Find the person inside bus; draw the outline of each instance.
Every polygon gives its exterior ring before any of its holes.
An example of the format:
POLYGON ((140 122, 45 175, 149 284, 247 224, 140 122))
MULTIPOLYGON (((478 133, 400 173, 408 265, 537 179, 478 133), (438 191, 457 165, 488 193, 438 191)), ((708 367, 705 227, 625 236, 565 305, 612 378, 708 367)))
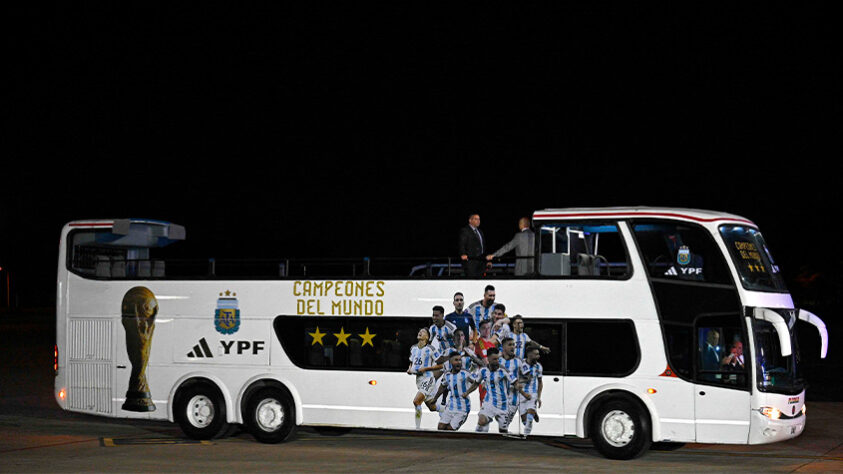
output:
POLYGON ((722 357, 721 356, 719 343, 720 335, 718 331, 714 329, 709 329, 706 335, 706 342, 701 355, 702 358, 701 363, 702 370, 707 371, 716 371, 720 370, 722 357))
POLYGON ((730 353, 721 360, 721 367, 726 370, 739 371, 744 370, 744 363, 743 346, 742 342, 738 339, 732 345, 730 349, 730 353))

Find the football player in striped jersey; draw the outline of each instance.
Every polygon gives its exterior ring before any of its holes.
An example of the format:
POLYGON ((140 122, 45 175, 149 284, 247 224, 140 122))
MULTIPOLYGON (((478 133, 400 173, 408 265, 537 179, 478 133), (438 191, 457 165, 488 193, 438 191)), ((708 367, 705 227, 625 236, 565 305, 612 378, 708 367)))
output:
POLYGON ((434 371, 442 369, 442 365, 436 362, 441 355, 430 342, 430 331, 424 327, 419 330, 417 336, 418 344, 411 346, 410 365, 407 371, 408 374, 416 375, 416 383, 418 391, 413 400, 415 412, 415 421, 416 429, 420 428, 422 412, 421 405, 426 404, 431 411, 437 411, 436 398, 437 388, 436 384, 437 380, 434 375, 434 371))
POLYGON ((494 347, 487 350, 488 367, 481 368, 478 377, 478 382, 485 386, 486 392, 484 401, 478 417, 477 432, 488 432, 490 423, 494 419, 498 424, 499 432, 506 433, 508 426, 508 413, 511 402, 511 390, 513 386, 517 387, 518 382, 517 377, 513 377, 509 372, 500 365, 500 352, 494 347))
POLYGON ((530 342, 537 344, 541 352, 548 353, 550 352, 550 348, 542 345, 535 341, 531 340, 530 336, 524 332, 524 323, 522 315, 516 315, 511 319, 512 331, 510 335, 515 341, 515 353, 517 358, 524 360, 526 356, 525 349, 530 342))
POLYGON ((431 336, 431 342, 440 353, 447 354, 450 348, 454 347, 454 340, 453 335, 457 328, 454 323, 445 320, 444 315, 444 308, 438 305, 433 307, 432 312, 432 317, 433 323, 429 328, 429 332, 431 336))
POLYGON ((479 386, 475 376, 463 368, 463 356, 459 351, 451 350, 448 362, 450 370, 442 376, 442 382, 436 397, 448 391, 446 411, 440 413, 439 430, 458 430, 466 420, 471 408, 469 394, 479 386))
POLYGON ((530 435, 534 421, 538 423, 538 418, 537 409, 541 407, 541 397, 543 385, 542 378, 543 368, 539 361, 540 355, 540 345, 536 343, 530 343, 526 349, 526 359, 521 371, 521 376, 524 383, 524 387, 523 391, 519 396, 518 404, 520 408, 521 418, 525 428, 524 432, 524 436, 530 435))
MULTIPOLYGON (((501 341, 501 356, 499 360, 499 365, 509 373, 511 377, 518 379, 523 375, 521 371, 524 367, 524 362, 515 356, 515 342, 511 337, 507 337, 501 341)), ((518 411, 519 391, 523 392, 523 388, 512 386, 507 413, 507 420, 506 425, 508 426, 515 417, 518 411)))

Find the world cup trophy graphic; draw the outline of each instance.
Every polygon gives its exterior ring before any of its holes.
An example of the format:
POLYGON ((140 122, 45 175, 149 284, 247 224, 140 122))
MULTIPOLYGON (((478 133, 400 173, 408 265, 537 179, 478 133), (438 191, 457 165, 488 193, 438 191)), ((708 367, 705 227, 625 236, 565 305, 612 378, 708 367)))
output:
POLYGON ((152 291, 145 287, 138 286, 127 291, 123 298, 121 306, 122 312, 122 324, 125 330, 127 354, 132 367, 125 401, 121 409, 136 412, 150 412, 156 409, 152 400, 146 374, 146 370, 149 358, 156 317, 158 310, 158 302, 152 291))

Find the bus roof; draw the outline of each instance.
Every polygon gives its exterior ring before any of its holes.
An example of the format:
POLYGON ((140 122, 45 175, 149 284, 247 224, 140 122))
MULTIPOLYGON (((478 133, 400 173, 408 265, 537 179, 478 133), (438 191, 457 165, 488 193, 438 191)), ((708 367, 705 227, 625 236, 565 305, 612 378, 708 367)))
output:
POLYGON ((706 223, 721 221, 739 222, 745 224, 755 225, 752 221, 740 216, 723 212, 707 210, 678 208, 647 207, 639 206, 637 207, 614 207, 592 208, 568 208, 548 209, 536 211, 533 216, 533 220, 545 220, 579 218, 630 218, 643 217, 661 219, 678 219, 706 223))

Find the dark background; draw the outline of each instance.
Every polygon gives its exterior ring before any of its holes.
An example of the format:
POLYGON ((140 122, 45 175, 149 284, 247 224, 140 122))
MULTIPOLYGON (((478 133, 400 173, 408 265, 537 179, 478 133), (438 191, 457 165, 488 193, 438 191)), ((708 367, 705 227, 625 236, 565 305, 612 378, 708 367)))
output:
POLYGON ((760 225, 798 303, 822 315, 833 331, 839 311, 841 257, 832 232, 839 214, 840 72, 838 12, 825 3, 789 4, 648 5, 635 8, 572 4, 444 5, 310 5, 306 8, 287 4, 126 6, 83 4, 12 7, 4 36, 7 55, 6 117, 0 214, 0 266, 10 274, 12 307, 47 307, 54 302, 58 236, 64 222, 86 218, 149 217, 185 224, 189 236, 183 252, 198 257, 455 256, 457 231, 471 212, 479 212, 490 247, 509 240, 518 217, 550 207, 638 205, 704 208, 740 214, 760 225))

